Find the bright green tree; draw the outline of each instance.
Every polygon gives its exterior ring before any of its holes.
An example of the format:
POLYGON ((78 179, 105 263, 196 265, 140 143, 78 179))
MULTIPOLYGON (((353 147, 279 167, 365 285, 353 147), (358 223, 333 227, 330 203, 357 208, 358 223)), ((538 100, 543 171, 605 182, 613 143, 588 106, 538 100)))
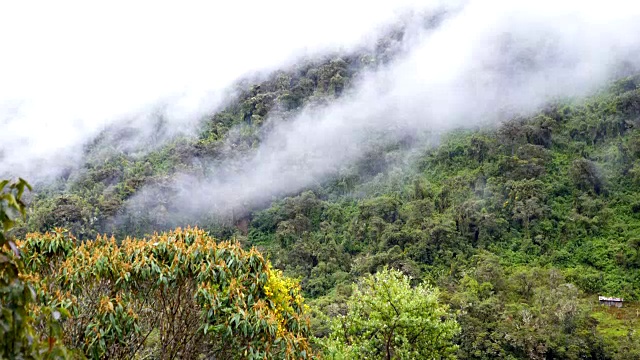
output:
POLYGON ((447 307, 438 303, 438 290, 424 283, 412 288, 410 278, 398 271, 385 268, 374 275, 365 276, 354 288, 352 296, 347 300, 347 314, 335 320, 332 326, 332 336, 325 342, 327 359, 454 359, 456 348, 451 339, 460 330, 457 322, 448 314, 447 307))

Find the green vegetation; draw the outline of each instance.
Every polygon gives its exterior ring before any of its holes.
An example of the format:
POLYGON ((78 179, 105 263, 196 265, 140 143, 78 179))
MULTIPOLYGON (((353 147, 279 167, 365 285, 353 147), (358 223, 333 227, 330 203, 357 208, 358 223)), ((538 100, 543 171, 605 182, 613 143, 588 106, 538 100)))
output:
MULTIPOLYGON (((15 256, 16 245, 2 236, 2 327, 17 318, 10 311, 22 311, 19 339, 46 339, 52 352, 61 337, 65 346, 91 357, 189 357, 198 356, 293 358, 320 356, 339 358, 585 359, 634 359, 640 357, 640 322, 638 314, 640 295, 640 80, 636 77, 621 80, 584 101, 562 100, 535 114, 505 122, 496 127, 461 130, 444 135, 437 146, 410 154, 411 161, 400 161, 412 144, 392 144, 372 149, 357 163, 295 196, 279 199, 258 209, 243 208, 229 218, 197 219, 171 217, 172 195, 169 189, 151 195, 151 203, 140 209, 125 209, 126 202, 145 185, 163 185, 178 170, 204 177, 229 158, 239 161, 261 141, 270 121, 285 121, 303 106, 326 103, 342 95, 362 70, 383 63, 393 45, 391 40, 369 54, 327 59, 278 73, 261 84, 239 84, 240 98, 206 121, 198 138, 177 138, 141 156, 126 153, 104 138, 87 147, 84 170, 37 189, 26 219, 15 228, 25 264, 15 256), (610 309, 594 304, 598 294, 626 298, 624 309, 610 309), (204 230, 177 230, 136 240, 127 239, 187 224, 197 225, 204 230), (32 301, 28 283, 35 289, 37 300, 30 315, 24 310, 32 301), (214 237, 235 240, 216 244, 214 237), (311 308, 306 311, 302 294, 311 308)), ((6 231, 26 208, 18 202, 24 186, 10 188, 11 198, 3 198, 0 216, 6 231)), ((3 351, 28 351, 26 342, 4 342, 3 351)))
POLYGON ((594 304, 592 308, 593 316, 598 322, 597 331, 602 335, 605 345, 611 353, 615 353, 617 357, 631 359, 640 358, 640 352, 637 345, 638 341, 638 329, 640 329, 640 303, 636 302, 625 304, 624 308, 607 307, 594 304))
POLYGON ((327 358, 340 359, 380 358, 389 359, 395 358, 410 359, 439 359, 454 358, 456 348, 451 340, 459 329, 456 322, 447 314, 447 308, 438 304, 438 291, 424 284, 412 287, 409 278, 396 270, 389 270, 385 268, 374 275, 369 275, 363 278, 358 285, 354 285, 352 294, 347 302, 346 316, 341 316, 332 323, 332 334, 325 345, 327 358))
POLYGON ((39 314, 35 315, 30 308, 35 302, 35 291, 33 285, 24 278, 25 273, 23 263, 19 257, 19 251, 9 232, 14 227, 19 216, 25 216, 26 206, 22 199, 25 190, 31 190, 31 186, 23 178, 15 182, 7 180, 0 181, 0 340, 0 358, 29 358, 33 359, 67 357, 67 350, 54 339, 60 334, 60 311, 48 305, 43 306, 39 314), (40 322, 43 330, 42 336, 38 336, 35 326, 36 322, 40 322))
MULTIPOLYGON (((437 285, 458 317, 462 330, 456 341, 460 358, 624 358, 637 352, 640 339, 636 322, 615 334, 597 321, 608 322, 591 304, 598 294, 623 297, 629 301, 640 299, 640 271, 638 239, 640 235, 640 179, 638 175, 640 152, 640 92, 636 78, 630 78, 585 101, 553 105, 538 114, 502 124, 497 130, 456 131, 444 137, 440 145, 418 156, 418 165, 410 168, 390 168, 377 175, 357 173, 350 175, 367 181, 354 181, 347 186, 335 186, 338 182, 274 203, 271 207, 253 214, 247 235, 247 243, 259 245, 288 276, 301 278, 304 292, 326 314, 337 315, 335 305, 347 301, 343 286, 388 266, 437 285), (627 346, 623 353, 615 349, 627 346)), ((316 335, 323 336, 328 330, 319 320, 314 325, 316 335)))

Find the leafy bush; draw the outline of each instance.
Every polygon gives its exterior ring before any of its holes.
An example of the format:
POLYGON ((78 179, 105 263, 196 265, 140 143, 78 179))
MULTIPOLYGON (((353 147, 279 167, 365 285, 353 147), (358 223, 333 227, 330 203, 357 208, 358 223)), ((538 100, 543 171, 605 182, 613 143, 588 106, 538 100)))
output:
POLYGON ((8 180, 0 181, 0 329, 0 358, 63 358, 67 356, 66 349, 55 341, 60 332, 59 322, 60 312, 49 307, 43 307, 37 316, 30 311, 35 299, 34 288, 28 281, 28 276, 24 272, 23 263, 19 256, 17 246, 9 236, 8 231, 14 227, 19 216, 25 216, 26 206, 22 200, 22 196, 27 188, 31 191, 31 187, 23 178, 13 183, 8 180), (41 321, 44 333, 38 334, 34 326, 37 318, 41 321))

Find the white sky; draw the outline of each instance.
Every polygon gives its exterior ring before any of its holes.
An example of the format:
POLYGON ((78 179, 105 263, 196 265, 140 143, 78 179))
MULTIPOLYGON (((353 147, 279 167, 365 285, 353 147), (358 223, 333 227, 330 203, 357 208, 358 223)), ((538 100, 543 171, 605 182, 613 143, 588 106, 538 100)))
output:
POLYGON ((40 168, 48 163, 69 160, 67 149, 75 149, 109 124, 131 114, 141 114, 161 101, 169 102, 168 118, 178 126, 192 123, 200 115, 215 108, 221 98, 221 93, 230 83, 250 71, 267 70, 283 66, 297 55, 349 47, 363 41, 377 27, 393 20, 397 10, 416 2, 407 0, 385 2, 330 0, 314 2, 286 0, 200 1, 100 1, 0 1, 0 153, 13 160, 0 160, 0 173, 20 164, 28 171, 31 163, 40 168))

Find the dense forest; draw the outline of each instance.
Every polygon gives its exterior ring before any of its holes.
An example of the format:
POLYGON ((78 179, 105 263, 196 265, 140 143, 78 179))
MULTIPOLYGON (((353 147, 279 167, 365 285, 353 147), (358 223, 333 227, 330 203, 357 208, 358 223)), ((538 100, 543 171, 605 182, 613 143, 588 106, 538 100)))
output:
MULTIPOLYGON (((238 82, 238 98, 205 120, 197 137, 178 136, 143 153, 127 150, 127 129, 109 129, 85 147, 85 162, 80 169, 70 169, 53 183, 36 183, 31 193, 26 182, 2 182, 2 252, 0 357, 16 357, 27 350, 34 357, 143 358, 309 358, 612 359, 640 359, 640 77, 624 77, 585 99, 560 99, 537 112, 503 120, 500 124, 404 138, 371 146, 359 161, 301 191, 273 194, 267 201, 240 206, 229 213, 179 214, 171 178, 181 172, 202 178, 229 170, 262 141, 274 123, 285 122, 305 107, 322 106, 344 96, 363 72, 383 66, 400 52, 403 32, 398 30, 383 38, 375 49, 309 60, 257 82, 238 82), (624 306, 618 309, 598 305, 598 294, 625 298, 624 306), (144 202, 130 201, 150 186, 158 191, 146 193, 144 202)), ((162 121, 158 119, 158 133, 164 132, 162 121)))

